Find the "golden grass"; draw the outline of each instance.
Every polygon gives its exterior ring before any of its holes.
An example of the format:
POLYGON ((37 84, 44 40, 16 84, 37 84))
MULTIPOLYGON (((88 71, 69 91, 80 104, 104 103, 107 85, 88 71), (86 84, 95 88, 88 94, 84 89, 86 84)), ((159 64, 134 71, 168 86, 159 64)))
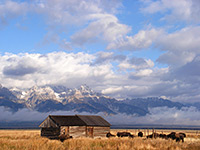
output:
MULTIPOLYGON (((0 150, 152 150, 150 149, 157 150, 200 150, 200 140, 199 133, 195 131, 175 131, 180 132, 184 132, 188 135, 184 143, 178 143, 174 141, 170 140, 158 139, 149 139, 136 137, 132 139, 130 138, 120 138, 116 137, 108 139, 107 138, 95 139, 86 138, 70 139, 63 142, 63 143, 57 140, 50 140, 46 138, 40 136, 40 130, 0 130, 0 150)), ((172 130, 156 130, 157 133, 168 133, 172 132, 172 130)), ((122 131, 128 131, 135 135, 139 130, 124 130, 122 131)), ((111 130, 112 135, 117 133, 117 132, 122 130, 111 130)), ((141 131, 145 132, 144 130, 140 130, 141 131)))

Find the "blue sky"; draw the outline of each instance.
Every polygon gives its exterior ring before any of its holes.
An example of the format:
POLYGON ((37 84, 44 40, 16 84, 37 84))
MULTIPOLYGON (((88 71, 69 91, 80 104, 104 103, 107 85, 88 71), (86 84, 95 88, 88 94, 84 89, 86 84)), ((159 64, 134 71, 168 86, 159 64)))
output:
POLYGON ((24 1, 16 0, 0 0, 0 82, 3 86, 8 87, 29 88, 35 85, 42 86, 51 84, 58 85, 63 85, 69 87, 75 87, 85 83, 95 90, 117 98, 148 97, 153 96, 167 98, 174 101, 191 102, 197 102, 200 98, 199 89, 200 91, 200 47, 200 21, 199 17, 200 11, 200 2, 197 0, 176 0, 172 1, 164 0, 101 0, 47 0, 24 1))

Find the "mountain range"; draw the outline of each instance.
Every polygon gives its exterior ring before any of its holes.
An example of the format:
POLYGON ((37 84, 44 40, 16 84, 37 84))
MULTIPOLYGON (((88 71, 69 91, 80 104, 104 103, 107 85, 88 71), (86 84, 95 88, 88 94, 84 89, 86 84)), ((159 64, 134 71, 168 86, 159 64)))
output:
MULTIPOLYGON (((2 106, 9 109, 10 111, 15 112, 22 108, 26 108, 37 111, 42 112, 59 111, 57 110, 68 111, 75 111, 80 113, 82 112, 93 113, 93 114, 97 113, 102 112, 109 115, 115 114, 122 113, 129 115, 133 114, 139 116, 144 116, 149 113, 149 108, 162 107, 167 107, 171 108, 175 107, 180 110, 183 107, 187 107, 192 106, 192 104, 184 104, 177 102, 172 102, 172 101, 156 97, 144 98, 137 98, 121 100, 118 100, 114 98, 106 96, 100 93, 94 91, 86 85, 82 85, 77 88, 67 88, 64 86, 51 86, 53 85, 38 87, 40 86, 33 86, 32 88, 28 89, 9 88, 9 89, 0 85, 0 106, 2 106)), ((200 106, 200 105, 193 105, 194 106, 200 106)))

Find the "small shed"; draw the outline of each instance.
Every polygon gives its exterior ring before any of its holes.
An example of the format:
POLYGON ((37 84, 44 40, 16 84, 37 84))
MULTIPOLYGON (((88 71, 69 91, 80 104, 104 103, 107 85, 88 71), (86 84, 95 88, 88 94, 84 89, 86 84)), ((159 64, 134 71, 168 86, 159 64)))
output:
POLYGON ((73 138, 82 137, 89 137, 93 138, 102 137, 106 137, 106 135, 109 131, 110 133, 110 128, 111 124, 109 123, 104 119, 100 116, 86 115, 63 116, 59 115, 49 115, 39 126, 41 129, 41 136, 44 136, 53 139, 55 139, 62 135, 68 136, 72 136, 73 138))

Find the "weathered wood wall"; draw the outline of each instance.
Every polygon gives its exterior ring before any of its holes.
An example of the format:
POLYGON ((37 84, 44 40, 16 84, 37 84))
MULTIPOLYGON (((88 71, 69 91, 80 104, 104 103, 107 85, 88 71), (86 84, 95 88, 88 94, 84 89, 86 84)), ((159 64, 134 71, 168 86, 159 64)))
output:
POLYGON ((71 136, 74 138, 83 137, 88 137, 95 138, 106 137, 106 135, 109 131, 110 133, 110 127, 98 127, 86 126, 88 127, 84 126, 61 126, 60 128, 60 132, 61 136, 63 134, 71 136))
POLYGON ((71 136, 75 138, 80 137, 86 137, 86 133, 85 130, 86 132, 86 127, 84 126, 70 126, 69 132, 71 136))
POLYGON ((63 134, 67 135, 68 133, 68 135, 74 137, 72 138, 82 137, 86 137, 86 133, 85 130, 86 132, 86 127, 84 126, 62 126, 59 128, 61 128, 60 132, 61 136, 63 134))
POLYGON ((82 126, 62 126, 59 128, 41 128, 41 136, 44 136, 50 138, 58 138, 60 134, 61 135, 66 135, 74 137, 72 138, 85 137, 97 138, 106 137, 107 132, 110 132, 110 127, 102 127, 82 126))
POLYGON ((109 131, 110 133, 110 127, 94 127, 94 128, 93 132, 94 130, 93 135, 94 138, 106 137, 106 135, 109 131))
POLYGON ((58 138, 60 134, 60 128, 41 128, 41 136, 44 136, 50 138, 58 138))

